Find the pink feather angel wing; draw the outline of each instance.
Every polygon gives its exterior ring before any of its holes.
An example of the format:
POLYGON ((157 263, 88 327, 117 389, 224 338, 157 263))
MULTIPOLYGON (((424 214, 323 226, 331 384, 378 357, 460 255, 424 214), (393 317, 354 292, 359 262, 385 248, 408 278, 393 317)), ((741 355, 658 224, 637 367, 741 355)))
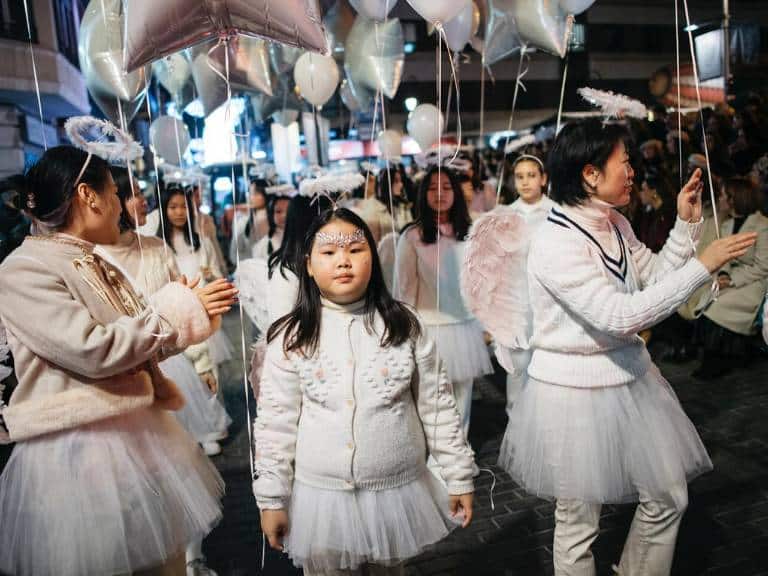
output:
POLYGON ((473 223, 466 245, 461 278, 462 293, 468 308, 494 338, 496 343, 506 348, 528 349, 529 309, 526 274, 529 234, 525 221, 508 206, 498 206, 493 210, 482 215, 473 223))

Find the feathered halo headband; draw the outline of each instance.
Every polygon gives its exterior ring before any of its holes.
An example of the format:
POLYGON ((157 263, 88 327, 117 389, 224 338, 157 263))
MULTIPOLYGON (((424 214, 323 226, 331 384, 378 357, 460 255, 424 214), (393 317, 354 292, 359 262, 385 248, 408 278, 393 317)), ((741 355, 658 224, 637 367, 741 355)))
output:
POLYGON ((299 195, 312 198, 312 205, 322 196, 326 197, 332 202, 334 210, 338 207, 337 202, 352 191, 364 184, 365 178, 361 173, 347 173, 345 174, 327 174, 303 180, 300 184, 299 191, 299 195), (331 195, 333 194, 339 195, 334 199, 331 195))
POLYGON ((648 112, 646 107, 640 101, 633 99, 621 94, 614 93, 610 91, 604 91, 586 87, 581 87, 577 91, 583 99, 601 110, 608 119, 614 118, 621 119, 628 117, 643 119, 648 118, 648 112))
POLYGON ((417 163, 421 168, 426 170, 439 165, 442 167, 447 168, 461 174, 466 174, 472 169, 472 161, 459 155, 462 149, 457 150, 456 146, 442 146, 440 150, 436 149, 431 150, 422 156, 416 158, 417 163))
POLYGON ((76 116, 68 119, 65 124, 65 130, 68 137, 74 146, 88 153, 86 160, 75 182, 76 188, 87 168, 93 155, 98 156, 110 163, 123 163, 127 164, 143 155, 143 148, 126 132, 118 128, 108 121, 89 116, 76 116))
POLYGON ((281 198, 291 198, 295 196, 297 192, 294 186, 287 184, 280 184, 278 185, 272 186, 265 188, 265 193, 268 195, 281 198))

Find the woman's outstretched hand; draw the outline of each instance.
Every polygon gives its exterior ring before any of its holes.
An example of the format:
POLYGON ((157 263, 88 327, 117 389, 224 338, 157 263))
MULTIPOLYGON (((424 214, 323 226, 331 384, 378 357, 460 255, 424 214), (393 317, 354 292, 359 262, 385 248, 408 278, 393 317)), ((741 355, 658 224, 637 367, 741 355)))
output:
POLYGON ((740 233, 717 240, 711 243, 698 257, 710 273, 714 273, 727 263, 744 255, 750 247, 754 245, 757 239, 757 233, 740 233))
POLYGON ((189 287, 192 288, 200 300, 210 317, 220 316, 228 312, 237 301, 238 290, 233 284, 222 278, 214 281, 202 287, 196 287, 199 280, 189 287))

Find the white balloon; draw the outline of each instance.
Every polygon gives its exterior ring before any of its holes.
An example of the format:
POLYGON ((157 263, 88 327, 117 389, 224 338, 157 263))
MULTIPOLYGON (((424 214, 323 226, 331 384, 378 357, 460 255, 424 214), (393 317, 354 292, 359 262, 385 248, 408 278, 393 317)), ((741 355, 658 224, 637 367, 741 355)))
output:
POLYGON ((380 133, 377 140, 381 158, 383 158, 390 161, 401 157, 402 151, 402 135, 399 131, 391 130, 385 130, 380 133))
POLYGON ((418 106, 409 114, 407 124, 407 131, 416 141, 423 152, 427 151, 431 146, 437 142, 444 126, 444 121, 442 113, 433 104, 422 104, 418 106))
POLYGON ((306 52, 298 59, 294 68, 294 78, 303 98, 316 106, 323 106, 331 97, 335 91, 340 79, 337 63, 332 57, 306 52))
POLYGON ((439 22, 444 24, 451 20, 469 4, 472 0, 407 0, 417 13, 429 22, 434 24, 439 22))
POLYGON ((475 8, 471 1, 453 18, 444 25, 444 29, 448 45, 451 51, 456 52, 461 52, 472 37, 474 21, 474 14, 475 8))
POLYGON ((181 166, 183 156, 190 144, 190 137, 188 129, 182 120, 171 116, 160 116, 153 121, 149 129, 150 142, 155 152, 159 156, 167 163, 177 166, 181 166))
POLYGON ((567 13, 576 15, 580 14, 585 11, 589 8, 594 4, 595 0, 560 0, 560 5, 567 13))
POLYGON ((350 3, 358 13, 370 19, 381 22, 386 20, 388 15, 397 4, 397 0, 350 0, 350 3))

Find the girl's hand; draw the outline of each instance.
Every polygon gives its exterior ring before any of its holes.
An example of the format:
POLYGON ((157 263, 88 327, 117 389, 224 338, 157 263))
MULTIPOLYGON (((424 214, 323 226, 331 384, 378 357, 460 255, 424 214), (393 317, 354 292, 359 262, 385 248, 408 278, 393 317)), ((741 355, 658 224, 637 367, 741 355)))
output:
POLYGON ((677 198, 677 209, 679 218, 687 222, 700 222, 702 213, 701 194, 703 189, 702 174, 702 170, 697 168, 691 176, 688 182, 684 185, 677 198))
POLYGON ((212 394, 216 394, 218 390, 218 383, 216 378, 213 372, 209 371, 204 373, 200 375, 201 380, 205 383, 209 390, 212 394))
POLYGON ((462 524, 462 528, 466 528, 471 522, 473 514, 473 493, 466 493, 468 494, 456 495, 451 495, 449 505, 451 516, 454 517, 461 511, 464 517, 462 524))
POLYGON ((757 233, 741 233, 716 240, 709 245, 698 257, 710 273, 714 273, 727 263, 744 255, 752 245, 754 245, 757 239, 757 233))
POLYGON ((194 292, 198 297, 211 318, 222 315, 229 311, 233 305, 237 302, 236 296, 239 292, 237 288, 225 279, 218 279, 205 286, 194 288, 194 292))
POLYGON ((283 538, 288 533, 289 519, 286 510, 281 509, 275 510, 264 510, 260 512, 261 526, 262 530, 269 542, 270 546, 274 549, 281 551, 283 550, 283 538))

